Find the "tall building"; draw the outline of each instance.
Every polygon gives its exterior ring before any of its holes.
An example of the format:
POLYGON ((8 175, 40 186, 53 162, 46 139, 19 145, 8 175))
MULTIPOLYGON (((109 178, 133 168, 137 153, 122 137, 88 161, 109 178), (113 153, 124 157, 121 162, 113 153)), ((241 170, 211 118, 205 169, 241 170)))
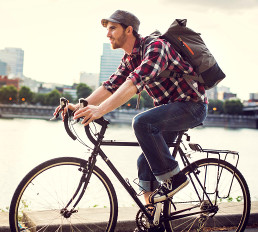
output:
POLYGON ((3 62, 0 60, 0 75, 7 75, 7 63, 3 62))
POLYGON ((81 72, 80 75, 80 83, 84 83, 88 85, 92 90, 95 90, 99 85, 99 74, 97 73, 91 73, 81 72))
POLYGON ((11 47, 0 50, 0 59, 1 61, 6 63, 7 65, 7 71, 6 75, 10 75, 11 74, 17 77, 22 77, 23 75, 23 68, 24 56, 24 52, 22 49, 18 48, 9 48, 11 47))
POLYGON ((119 65, 124 54, 124 51, 121 49, 112 49, 109 43, 104 43, 103 46, 103 54, 101 57, 100 69, 99 84, 101 84, 108 79, 108 77, 114 73, 119 65))

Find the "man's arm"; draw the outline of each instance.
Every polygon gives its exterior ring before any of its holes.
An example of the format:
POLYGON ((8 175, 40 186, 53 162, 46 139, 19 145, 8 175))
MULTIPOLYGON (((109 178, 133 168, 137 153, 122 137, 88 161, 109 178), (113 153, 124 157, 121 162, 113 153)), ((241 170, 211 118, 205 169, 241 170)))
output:
POLYGON ((89 104, 90 105, 98 105, 104 101, 112 95, 113 94, 104 87, 105 86, 101 86, 95 90, 92 94, 85 99, 89 104))
POLYGON ((137 90, 135 86, 131 80, 126 80, 118 89, 117 91, 110 96, 98 106, 94 105, 92 105, 93 100, 92 98, 95 94, 95 93, 91 95, 89 101, 90 105, 79 110, 75 112, 74 119, 80 118, 81 117, 85 117, 83 121, 82 120, 82 124, 87 125, 92 121, 99 118, 115 109, 124 104, 129 100, 135 95, 137 90))
POLYGON ((110 112, 124 104, 128 101, 135 95, 137 90, 135 86, 131 80, 126 80, 115 93, 110 96, 110 97, 100 104, 100 107, 103 114, 104 115, 109 112, 110 112))

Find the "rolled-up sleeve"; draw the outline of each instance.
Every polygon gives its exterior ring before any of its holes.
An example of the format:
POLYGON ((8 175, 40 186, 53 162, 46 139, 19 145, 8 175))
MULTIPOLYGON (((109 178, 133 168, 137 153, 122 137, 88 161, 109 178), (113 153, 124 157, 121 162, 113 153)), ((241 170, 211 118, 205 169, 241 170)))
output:
POLYGON ((102 84, 106 89, 112 93, 113 93, 123 84, 130 73, 130 69, 129 71, 125 64, 124 60, 123 58, 120 64, 115 73, 112 74, 107 81, 103 82, 103 84, 102 84))
POLYGON ((168 49, 166 44, 160 40, 156 40, 156 41, 147 46, 141 64, 132 72, 130 74, 127 79, 131 79, 137 89, 137 93, 141 92, 146 84, 147 84, 151 81, 152 81, 163 71, 167 68, 168 64, 168 49))

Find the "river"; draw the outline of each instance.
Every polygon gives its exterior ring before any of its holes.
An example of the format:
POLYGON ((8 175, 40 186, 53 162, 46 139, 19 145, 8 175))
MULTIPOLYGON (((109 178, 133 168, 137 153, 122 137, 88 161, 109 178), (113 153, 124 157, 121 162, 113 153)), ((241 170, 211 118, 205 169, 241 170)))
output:
MULTIPOLYGON (((77 141, 73 141, 66 133, 61 121, 52 121, 28 119, 0 119, 1 135, 0 133, 1 149, 0 176, 0 211, 9 206, 12 195, 19 182, 24 176, 28 172, 36 165, 46 160, 61 156, 74 156, 83 158, 88 156, 88 150, 81 144, 77 141)), ((250 189, 252 200, 258 201, 257 169, 258 161, 258 145, 257 141, 258 135, 258 130, 252 129, 237 129, 215 128, 210 127, 208 128, 196 128, 189 131, 192 142, 197 142, 204 148, 228 149, 240 152, 239 169, 245 177, 250 189)), ((133 184, 133 180, 137 177, 136 162, 137 158, 140 153, 140 147, 105 147, 104 150, 110 159, 121 173, 123 177, 128 178, 133 186, 137 189, 137 186, 133 184)), ((119 124, 109 125, 106 139, 113 139, 125 141, 136 141, 130 125, 119 124)), ((113 175, 109 175, 113 182, 118 193, 118 197, 120 206, 128 206, 134 203, 129 199, 129 195, 123 190, 121 185, 114 179, 113 175)), ((86 138, 82 125, 77 125, 80 136, 90 145, 90 143, 86 138)), ((103 166, 103 162, 99 158, 98 166, 106 170, 103 166)))

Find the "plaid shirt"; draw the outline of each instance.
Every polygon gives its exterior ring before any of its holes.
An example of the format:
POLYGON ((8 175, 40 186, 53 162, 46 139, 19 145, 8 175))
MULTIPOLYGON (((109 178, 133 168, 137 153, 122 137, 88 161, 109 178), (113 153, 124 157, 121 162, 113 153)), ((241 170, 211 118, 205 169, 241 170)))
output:
MULTIPOLYGON (((103 83, 103 86, 113 94, 127 79, 131 79, 137 89, 137 93, 140 93, 144 88, 153 99, 155 106, 177 101, 199 101, 200 99, 193 89, 190 87, 182 76, 184 74, 196 75, 191 65, 182 58, 175 50, 170 43, 162 39, 156 39, 146 46, 143 56, 142 54, 142 47, 146 38, 137 38, 131 55, 125 54, 120 65, 115 73, 111 75, 107 81, 103 83), (168 70, 173 72, 175 77, 162 77, 158 75, 164 70, 168 70)), ((190 80, 193 85, 203 96, 204 101, 207 103, 204 86, 196 81, 190 80)))

